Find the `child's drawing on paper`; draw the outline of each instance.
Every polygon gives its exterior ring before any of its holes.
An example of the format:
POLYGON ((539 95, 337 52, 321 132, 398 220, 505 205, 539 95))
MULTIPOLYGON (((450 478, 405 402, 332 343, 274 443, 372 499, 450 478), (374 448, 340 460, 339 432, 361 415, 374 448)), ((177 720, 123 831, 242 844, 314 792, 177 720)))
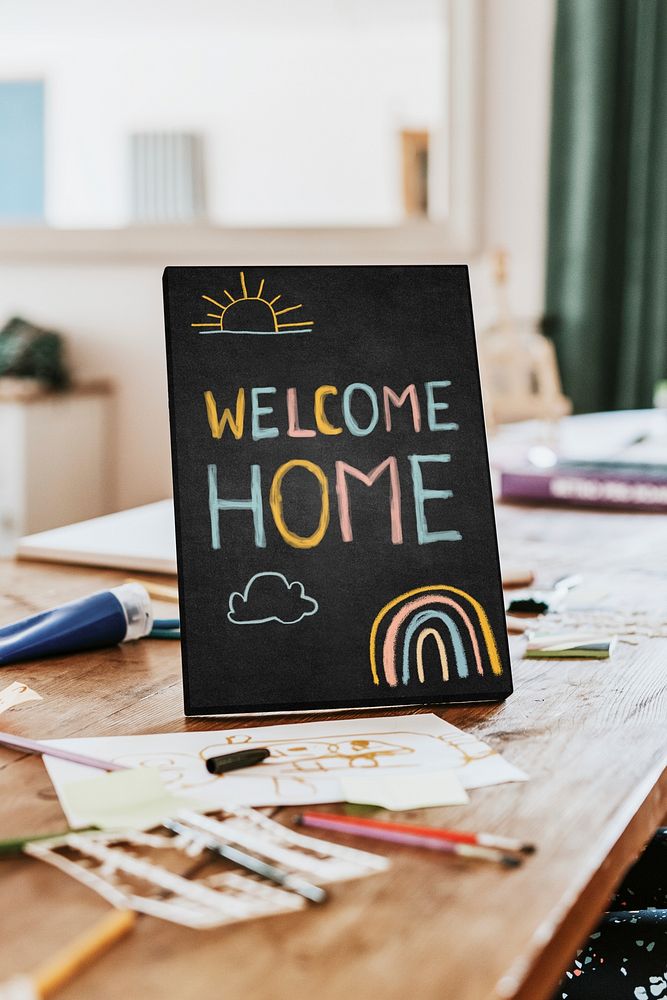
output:
MULTIPOLYGON (((262 763, 262 770, 279 768, 281 775, 291 773, 295 774, 325 772, 358 768, 376 768, 393 764, 398 756, 414 754, 414 748, 409 745, 366 737, 358 737, 353 739, 341 739, 278 741, 265 743, 270 750, 270 757, 262 763)), ((225 751, 218 745, 204 748, 202 757, 214 756, 225 751)))
POLYGON ((159 767, 165 783, 172 792, 194 790, 213 785, 232 799, 237 794, 242 782, 244 788, 255 786, 257 796, 262 797, 261 786, 270 787, 277 800, 290 802, 308 795, 317 795, 323 779, 336 779, 340 773, 362 769, 387 771, 411 769, 426 754, 433 753, 438 759, 439 766, 459 770, 469 767, 472 763, 494 756, 496 751, 470 734, 462 733, 452 736, 436 736, 403 730, 383 733, 381 739, 370 732, 349 738, 345 736, 306 740, 267 740, 256 729, 254 738, 245 734, 230 734, 221 741, 206 744, 195 754, 148 753, 116 757, 116 762, 131 766, 159 767), (267 747, 271 755, 260 764, 243 771, 212 775, 202 766, 208 758, 229 752, 230 747, 240 744, 267 747))
MULTIPOLYGON (((341 776, 358 772, 408 775, 426 770, 453 769, 466 789, 510 781, 525 780, 526 776, 475 735, 466 733, 430 714, 390 718, 357 719, 228 730, 69 740, 67 745, 88 754, 132 766, 158 766, 170 793, 187 795, 216 809, 229 803, 240 805, 268 805, 324 803, 342 801, 341 776), (209 757, 252 746, 269 748, 271 756, 256 766, 216 776, 207 772, 204 761, 209 757)), ((90 775, 90 769, 45 755, 45 762, 56 786, 90 775)))
POLYGON ((131 768, 136 767, 147 767, 159 769, 163 782, 169 789, 179 788, 183 790, 193 789, 215 782, 216 776, 211 774, 201 766, 201 758, 195 753, 174 753, 158 751, 154 753, 142 752, 123 754, 114 758, 114 762, 131 768))

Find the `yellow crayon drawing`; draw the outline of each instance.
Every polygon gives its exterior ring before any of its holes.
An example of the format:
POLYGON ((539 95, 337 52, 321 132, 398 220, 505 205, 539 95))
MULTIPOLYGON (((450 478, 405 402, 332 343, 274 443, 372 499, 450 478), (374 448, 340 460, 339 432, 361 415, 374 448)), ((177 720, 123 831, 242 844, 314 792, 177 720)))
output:
POLYGON ((236 296, 227 289, 222 290, 228 301, 224 302, 203 293, 202 299, 220 310, 219 313, 206 312, 207 322, 194 322, 190 325, 200 333, 222 333, 256 335, 276 335, 291 333, 311 333, 314 324, 313 320, 295 320, 294 316, 288 316, 288 322, 281 319, 286 314, 291 314, 303 308, 303 304, 299 303, 275 310, 274 305, 282 297, 278 294, 271 299, 264 298, 265 278, 261 279, 255 294, 249 294, 247 281, 244 272, 239 271, 241 294, 236 296))

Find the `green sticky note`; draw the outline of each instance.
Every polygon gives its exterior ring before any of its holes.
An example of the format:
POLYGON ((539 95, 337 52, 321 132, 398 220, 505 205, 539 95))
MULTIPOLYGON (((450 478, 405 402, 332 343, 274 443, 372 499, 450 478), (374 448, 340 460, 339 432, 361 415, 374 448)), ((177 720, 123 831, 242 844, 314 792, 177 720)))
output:
POLYGON ((343 812, 345 815, 358 816, 365 818, 371 817, 382 811, 381 807, 372 805, 345 803, 343 806, 343 812))
POLYGON ((531 659, 604 659, 609 658, 610 654, 609 648, 594 648, 581 646, 573 648, 557 650, 549 650, 543 649, 527 650, 524 654, 524 658, 531 659))
POLYGON ((196 809, 197 805, 192 799, 174 796, 165 788, 158 768, 139 767, 130 769, 108 772, 66 785, 59 791, 61 803, 67 816, 74 820, 77 827, 90 825, 105 829, 117 830, 121 829, 144 830, 156 825, 164 818, 176 815, 184 809, 196 809))

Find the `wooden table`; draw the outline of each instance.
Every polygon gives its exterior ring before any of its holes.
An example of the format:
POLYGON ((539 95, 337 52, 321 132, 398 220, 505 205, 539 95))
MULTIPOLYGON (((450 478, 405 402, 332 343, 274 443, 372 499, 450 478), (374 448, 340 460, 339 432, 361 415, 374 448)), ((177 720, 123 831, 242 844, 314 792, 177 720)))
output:
MULTIPOLYGON (((487 740, 531 776, 530 782, 474 790, 471 805, 432 811, 429 821, 535 839, 539 851, 514 872, 407 848, 381 846, 394 862, 389 873, 335 887, 326 907, 215 931, 195 932, 145 917, 132 935, 60 993, 62 1000, 264 1000, 300 998, 374 1000, 547 999, 574 951, 595 924, 616 884, 667 812, 665 771, 667 639, 648 637, 635 646, 622 644, 610 662, 515 661, 516 692, 505 704, 443 709, 437 714, 487 740)), ((34 738, 159 732, 229 727, 230 721, 183 719, 178 644, 154 641, 2 670, 2 682, 21 679, 44 695, 43 703, 20 706, 3 717, 2 727, 34 738)), ((626 611, 645 609, 658 618, 667 614, 667 519, 659 516, 580 513, 501 507, 498 513, 502 554, 536 567, 547 584, 560 574, 578 571, 626 611)), ((31 967, 103 913, 108 904, 60 872, 27 858, 1 861, 0 904, 4 917, 0 961, 0 977, 31 967)), ((63 817, 41 760, 0 748, 0 836, 62 829, 63 817)), ((119 573, 24 563, 6 563, 0 575, 0 614, 5 622, 121 580, 119 573)))

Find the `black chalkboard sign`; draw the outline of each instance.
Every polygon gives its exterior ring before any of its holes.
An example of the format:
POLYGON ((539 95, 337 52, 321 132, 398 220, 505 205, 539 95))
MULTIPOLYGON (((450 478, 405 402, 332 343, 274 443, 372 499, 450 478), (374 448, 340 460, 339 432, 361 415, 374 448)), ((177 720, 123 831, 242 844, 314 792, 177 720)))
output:
POLYGON ((512 690, 467 267, 461 266, 306 267, 167 268, 164 283, 185 700, 187 715, 248 713, 504 699, 512 690))

